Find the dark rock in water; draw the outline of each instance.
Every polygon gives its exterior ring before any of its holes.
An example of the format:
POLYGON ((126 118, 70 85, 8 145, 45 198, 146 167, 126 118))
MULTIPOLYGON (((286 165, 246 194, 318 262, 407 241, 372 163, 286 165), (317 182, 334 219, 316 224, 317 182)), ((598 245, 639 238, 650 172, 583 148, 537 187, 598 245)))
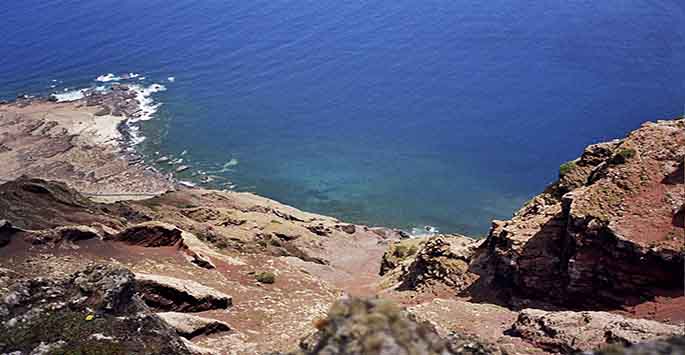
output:
POLYGON ((498 354, 499 350, 489 345, 481 343, 474 339, 468 341, 457 335, 449 342, 441 338, 428 323, 419 323, 405 316, 400 309, 388 301, 377 299, 364 300, 360 299, 349 299, 340 301, 333 305, 326 319, 317 322, 318 332, 303 340, 299 350, 291 355, 314 354, 376 355, 413 354, 431 355, 480 354, 498 354), (484 349, 483 352, 472 352, 471 349, 484 349))
POLYGON ((62 279, 51 279, 39 278, 19 281, 12 284, 4 294, 0 294, 0 353, 35 354, 39 353, 62 354, 166 354, 189 355, 189 349, 171 327, 149 310, 136 294, 133 274, 126 269, 104 265, 95 265, 62 279))
POLYGON ((174 170, 178 173, 182 172, 189 169, 190 167, 186 165, 182 165, 178 167, 174 170))
POLYGON ((103 107, 95 113, 95 116, 103 116, 108 115, 111 113, 111 109, 109 107, 105 106, 103 107))
POLYGON ((57 102, 58 100, 58 98, 53 94, 52 94, 48 96, 48 101, 51 102, 57 102))

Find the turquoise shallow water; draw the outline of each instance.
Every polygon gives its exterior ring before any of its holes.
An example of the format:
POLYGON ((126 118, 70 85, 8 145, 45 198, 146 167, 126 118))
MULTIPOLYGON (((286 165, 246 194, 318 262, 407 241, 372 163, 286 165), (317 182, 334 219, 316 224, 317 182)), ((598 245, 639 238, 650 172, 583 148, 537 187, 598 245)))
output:
POLYGON ((485 234, 492 218, 504 218, 555 178, 560 163, 578 156, 586 144, 624 135, 645 120, 682 114, 685 92, 685 10, 681 1, 569 1, 556 4, 502 0, 475 3, 466 1, 251 1, 64 1, 28 0, 0 8, 0 97, 10 98, 20 92, 40 93, 98 84, 93 79, 102 74, 136 72, 147 77, 145 83, 162 82, 169 89, 154 96, 162 105, 154 119, 141 124, 147 139, 138 148, 150 154, 181 154, 193 170, 217 171, 233 158, 239 163, 222 172, 217 184, 234 184, 237 189, 257 192, 297 207, 358 222, 407 228, 429 224, 445 231, 485 234))

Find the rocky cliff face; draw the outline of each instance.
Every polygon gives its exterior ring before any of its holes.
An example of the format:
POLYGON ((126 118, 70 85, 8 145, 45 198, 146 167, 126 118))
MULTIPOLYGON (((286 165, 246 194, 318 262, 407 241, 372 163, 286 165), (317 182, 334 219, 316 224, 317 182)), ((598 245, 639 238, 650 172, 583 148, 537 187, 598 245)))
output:
POLYGON ((483 258, 476 269, 483 275, 488 275, 500 286, 508 287, 517 296, 548 301, 565 306, 620 308, 655 301, 683 305, 683 257, 685 232, 683 228, 685 199, 683 171, 685 156, 685 121, 680 119, 646 124, 623 139, 589 146, 580 158, 561 166, 559 181, 531 200, 508 221, 495 221, 481 252, 483 258))

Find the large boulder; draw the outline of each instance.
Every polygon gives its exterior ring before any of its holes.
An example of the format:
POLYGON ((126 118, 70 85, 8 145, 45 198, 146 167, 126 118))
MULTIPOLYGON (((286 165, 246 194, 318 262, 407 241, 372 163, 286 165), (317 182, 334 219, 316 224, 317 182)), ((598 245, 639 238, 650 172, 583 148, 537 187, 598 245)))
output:
POLYGON ((128 227, 114 236, 114 240, 120 241, 132 245, 147 247, 176 247, 183 253, 190 262, 200 267, 208 269, 212 269, 216 268, 208 254, 218 255, 192 234, 184 231, 174 225, 168 223, 157 221, 148 221, 128 227))
POLYGON ((569 354, 581 351, 589 351, 610 344, 617 344, 625 346, 674 335, 683 335, 684 331, 682 327, 641 319, 631 319, 615 314, 604 312, 574 312, 568 311, 554 312, 532 309, 525 309, 519 315, 511 330, 512 334, 520 337, 548 351, 569 354))
POLYGON ((396 282, 394 285, 401 290, 415 290, 438 285, 444 285, 459 292, 468 287, 475 280, 476 275, 469 272, 469 264, 480 242, 471 238, 458 235, 438 235, 438 236, 416 239, 403 240, 391 244, 383 257, 380 274, 385 275, 385 284, 396 282))
POLYGON ((175 226, 167 223, 155 221, 150 221, 130 226, 114 236, 115 240, 124 242, 128 244, 149 247, 178 246, 182 241, 182 231, 175 226))
POLYGON ((402 284, 399 288, 413 289, 437 283, 442 284, 454 289, 458 292, 469 286, 475 279, 475 275, 468 272, 468 266, 478 243, 473 239, 457 235, 442 235, 429 239, 417 253, 414 261, 408 266, 406 274, 402 278, 402 284))
POLYGON ((184 280, 166 276, 137 273, 135 277, 143 299, 150 307, 160 310, 167 311, 190 312, 197 312, 215 309, 224 309, 229 308, 232 304, 232 297, 212 288, 203 285, 191 280, 184 280))
POLYGON ((174 328, 178 334, 188 339, 202 335, 207 335, 219 332, 230 331, 231 329, 227 323, 213 319, 197 316, 192 314, 175 312, 162 312, 157 315, 174 328))

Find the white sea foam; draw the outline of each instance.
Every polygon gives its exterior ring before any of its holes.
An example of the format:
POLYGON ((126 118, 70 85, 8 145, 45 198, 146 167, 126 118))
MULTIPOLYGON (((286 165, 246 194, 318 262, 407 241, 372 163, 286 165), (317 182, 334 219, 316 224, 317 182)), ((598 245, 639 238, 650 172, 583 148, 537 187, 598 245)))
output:
POLYGON ((168 81, 172 83, 175 82, 175 77, 171 76, 167 78, 168 81))
POLYGON ((410 234, 413 238, 423 237, 427 237, 439 234, 439 230, 435 227, 427 225, 422 228, 413 227, 410 234))
POLYGON ((96 81, 101 82, 105 82, 118 81, 122 79, 120 76, 117 76, 111 73, 109 73, 107 74, 101 75, 96 78, 96 81))
POLYGON ((132 124, 132 123, 127 121, 126 125, 128 134, 129 134, 130 140, 130 144, 132 145, 136 145, 141 143, 146 140, 144 136, 143 137, 140 131, 140 127, 137 126, 132 124))
POLYGON ((180 184, 187 187, 194 187, 198 185, 194 183, 189 181, 180 180, 179 183, 180 184))
POLYGON ((141 132, 139 127, 134 123, 141 121, 150 120, 162 104, 160 103, 156 103, 152 97, 153 94, 159 92, 167 90, 165 86, 158 84, 153 84, 148 86, 136 85, 130 85, 130 89, 136 93, 136 100, 138 101, 140 110, 135 117, 130 117, 127 121, 126 125, 130 136, 130 141, 131 145, 136 145, 142 143, 145 139, 141 132))
POLYGON ((216 170, 209 170, 206 172, 215 174, 229 172, 233 171, 232 167, 237 166, 239 163, 238 159, 234 158, 232 158, 221 167, 223 168, 216 170))
POLYGON ((139 85, 131 85, 130 89, 136 93, 136 99, 139 104, 140 110, 137 117, 133 117, 128 121, 133 122, 142 121, 151 119, 161 105, 161 103, 155 103, 154 99, 150 96, 155 93, 165 91, 166 89, 165 85, 153 84, 146 87, 139 85))
MULTIPOLYGON (((135 145, 139 144, 145 140, 136 122, 150 120, 157 111, 161 105, 152 98, 153 94, 167 90, 165 86, 160 84, 154 84, 146 86, 139 84, 133 84, 128 87, 136 94, 135 98, 139 105, 139 110, 134 117, 129 117, 125 123, 130 139, 130 144, 135 145)), ((67 88, 65 92, 51 95, 59 102, 75 101, 85 97, 85 93, 94 88, 85 89, 71 90, 67 88)), ((120 81, 120 80, 133 79, 143 80, 146 78, 137 73, 131 73, 123 74, 123 78, 112 73, 108 73, 97 77, 96 81, 104 83, 120 81)), ((93 90, 104 92, 110 89, 109 84, 97 86, 93 90)))
POLYGON ((87 89, 81 89, 79 90, 68 91, 58 94, 52 94, 52 96, 56 98, 58 103, 59 102, 64 102, 75 101, 83 98, 84 97, 84 93, 87 89))

